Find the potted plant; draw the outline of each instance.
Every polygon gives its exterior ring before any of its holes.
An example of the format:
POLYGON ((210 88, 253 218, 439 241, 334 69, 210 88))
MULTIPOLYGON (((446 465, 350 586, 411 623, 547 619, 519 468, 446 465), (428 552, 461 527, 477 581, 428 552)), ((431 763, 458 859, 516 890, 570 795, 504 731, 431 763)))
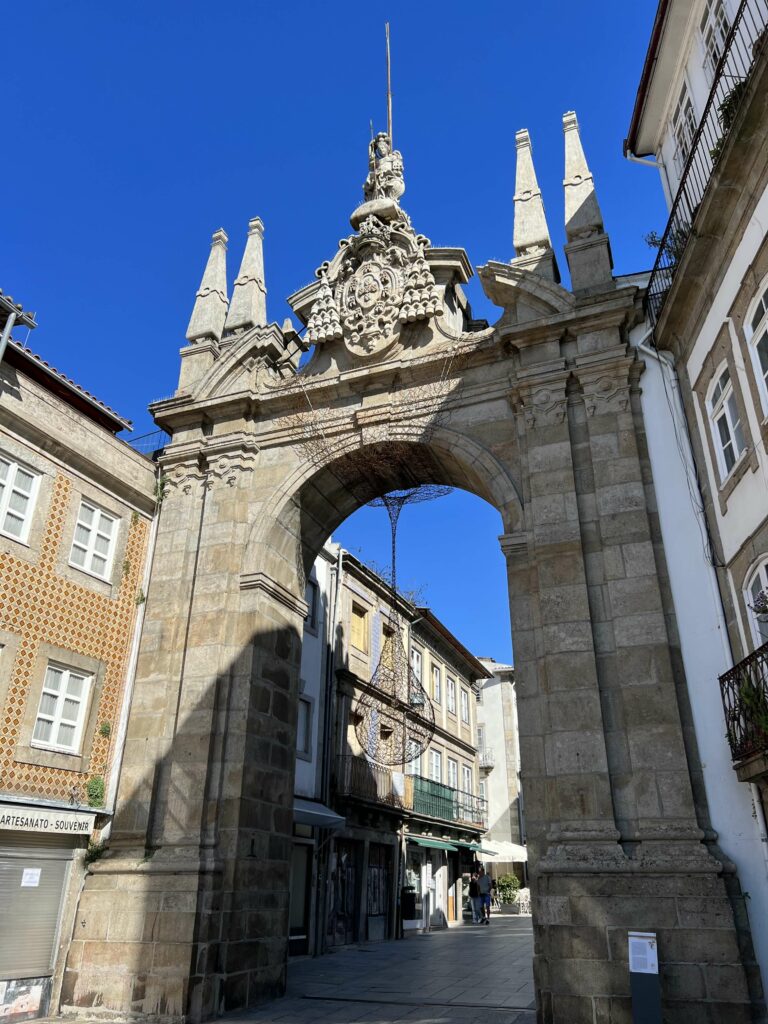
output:
POLYGON ((503 908, 506 905, 509 910, 515 904, 520 886, 520 882, 516 875, 512 874, 505 874, 496 879, 495 887, 496 897, 503 908))

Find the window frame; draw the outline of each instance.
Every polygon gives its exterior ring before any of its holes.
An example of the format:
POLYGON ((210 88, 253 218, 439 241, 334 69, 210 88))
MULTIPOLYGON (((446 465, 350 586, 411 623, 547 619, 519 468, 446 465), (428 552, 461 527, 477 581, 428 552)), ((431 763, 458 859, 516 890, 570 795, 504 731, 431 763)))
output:
POLYGON ((442 678, 440 666, 432 663, 432 693, 433 699, 436 704, 442 704, 442 678))
POLYGON ((678 182, 681 177, 691 153, 693 141, 698 126, 696 116, 696 111, 687 79, 683 77, 682 83, 678 96, 677 101, 672 108, 669 120, 669 129, 673 146, 673 160, 678 176, 678 182))
POLYGON ((411 738, 407 738, 406 743, 406 760, 404 766, 404 774, 414 776, 420 776, 421 772, 421 758, 422 752, 419 748, 419 742, 411 738), (408 758, 409 749, 412 749, 411 744, 415 744, 418 751, 414 756, 408 758))
POLYGON ((308 579, 305 591, 305 600, 308 606, 304 621, 304 627, 313 634, 317 634, 319 625, 319 585, 316 580, 308 579))
POLYGON ((768 555, 764 555, 747 575, 745 585, 743 589, 743 596, 746 608, 755 649, 768 642, 768 619, 761 625, 752 607, 756 596, 753 592, 755 583, 762 583, 760 589, 768 595, 768 555))
POLYGON ((744 322, 744 333, 749 351, 762 409, 763 418, 768 417, 768 276, 761 283, 748 307, 744 322), (766 351, 766 366, 763 368, 758 347, 764 340, 766 351), (760 314, 755 323, 755 317, 760 314))
POLYGON ((446 706, 448 713, 455 717, 457 713, 456 696, 456 679, 446 674, 446 706))
POLYGON ((460 700, 461 706, 461 720, 464 724, 469 725, 471 724, 471 720, 469 696, 469 692, 467 688, 463 686, 461 688, 461 696, 460 700))
POLYGON ((420 685, 422 685, 423 661, 424 661, 423 652, 413 644, 411 645, 410 660, 410 667, 414 676, 420 685), (416 662, 418 659, 418 669, 417 671, 416 662))
POLYGON ((75 523, 68 561, 69 566, 92 577, 110 583, 114 562, 114 557, 117 546, 120 523, 120 518, 109 512, 95 502, 81 495, 80 504, 75 519, 75 523), (100 534, 97 525, 81 522, 81 514, 84 506, 100 517, 104 517, 112 523, 112 532, 108 538, 109 543, 106 557, 95 551, 95 537, 100 534), (86 563, 82 565, 73 560, 73 553, 76 547, 81 550, 84 546, 87 560, 90 555, 90 564, 86 563), (89 539, 86 546, 77 540, 77 530, 80 525, 89 530, 89 539), (105 557, 106 565, 103 573, 93 568, 93 556, 105 557))
POLYGON ((352 600, 350 612, 350 645, 356 651, 365 656, 369 655, 370 645, 370 638, 369 609, 358 601, 352 600), (358 646, 355 641, 355 631, 353 627, 356 618, 360 620, 364 646, 358 646))
POLYGON ((301 693, 298 698, 297 713, 296 746, 296 756, 303 760, 312 760, 312 752, 313 748, 312 739, 314 700, 310 697, 301 693), (299 743, 301 719, 301 710, 302 706, 306 707, 306 747, 300 747, 299 743))
POLYGON ((85 672, 52 659, 48 661, 33 722, 30 746, 37 749, 77 756, 82 754, 82 743, 85 724, 88 718, 90 700, 93 684, 93 676, 85 672), (57 736, 61 724, 75 725, 72 745, 38 739, 34 734, 40 717, 51 722, 51 734, 57 736), (78 701, 78 716, 75 721, 63 719, 62 712, 67 699, 78 701), (50 669, 64 673, 59 691, 46 686, 50 669), (80 697, 74 697, 67 692, 69 682, 72 675, 82 681, 82 691, 80 697), (53 696, 55 700, 55 709, 53 715, 40 711, 45 696, 53 696))
POLYGON ((442 784, 442 751, 435 748, 430 748, 429 769, 429 780, 435 782, 442 784), (438 778, 435 777, 435 765, 438 769, 438 778))
POLYGON ((700 44, 702 49, 704 70, 708 85, 712 85, 717 67, 724 51, 725 42, 731 28, 731 21, 725 0, 704 0, 704 12, 700 19, 698 28, 700 44), (714 40, 715 45, 709 45, 714 40), (718 12, 722 17, 718 18, 718 12))
POLYGON ((464 763, 462 763, 462 792, 470 795, 474 795, 474 772, 471 766, 464 763))
POLYGON ((40 487, 41 474, 22 461, 8 455, 4 451, 0 451, 0 460, 8 466, 8 473, 3 484, 3 490, 0 499, 0 534, 4 537, 29 547, 29 536, 40 487), (15 484, 19 469, 32 478, 32 487, 27 495, 28 506, 23 518, 21 533, 17 535, 5 529, 5 520, 10 512, 18 516, 18 512, 9 508, 11 495, 15 489, 24 494, 15 484), (13 483, 9 478, 12 470, 13 476, 13 483))
POLYGON ((737 400, 736 391, 728 362, 723 362, 717 369, 707 390, 706 409, 721 486, 731 476, 748 450, 744 428, 737 400), (729 468, 725 452, 728 445, 732 447, 733 463, 729 468), (720 425, 724 420, 728 433, 728 441, 724 442, 720 425), (738 438, 740 434, 742 446, 738 448, 738 438), (723 378, 727 375, 727 381, 723 385, 723 378), (734 408, 736 419, 734 423, 734 408))
POLYGON ((454 790, 459 790, 459 760, 449 757, 447 759, 447 785, 454 790))

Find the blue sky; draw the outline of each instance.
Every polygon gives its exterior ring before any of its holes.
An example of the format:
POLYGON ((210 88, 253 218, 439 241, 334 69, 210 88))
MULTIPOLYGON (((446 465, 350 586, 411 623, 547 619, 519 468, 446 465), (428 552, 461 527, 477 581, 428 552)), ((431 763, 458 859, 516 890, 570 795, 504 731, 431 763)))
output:
MULTIPOLYGON (((655 0, 593 0, 589 4, 496 2, 285 3, 136 0, 130 4, 28 0, 3 10, 4 39, 15 40, 3 65, 4 155, 0 288, 37 313, 39 325, 29 342, 36 351, 134 422, 138 433, 153 429, 146 404, 175 391, 179 352, 213 231, 222 225, 229 233, 229 278, 236 276, 249 218, 259 214, 266 224, 265 251, 269 318, 281 322, 290 312, 284 298, 307 282, 348 231, 348 215, 361 197, 370 122, 385 127, 383 22, 392 22, 394 141, 404 155, 407 190, 403 203, 417 228, 438 245, 464 246, 473 264, 511 259, 515 130, 528 127, 555 248, 564 242, 562 112, 576 109, 619 274, 644 269, 652 260, 642 236, 666 223, 657 173, 625 162, 621 152, 656 5, 655 0)), ((429 580, 427 593, 435 611, 476 651, 507 659, 510 653, 503 567, 495 539, 501 527, 496 512, 470 496, 454 495, 435 505, 406 510, 402 527, 401 576, 429 580)), ((337 537, 385 562, 375 546, 387 541, 384 512, 366 509, 347 522, 337 537)), ((474 281, 468 289, 476 314, 494 320, 497 314, 474 281)))

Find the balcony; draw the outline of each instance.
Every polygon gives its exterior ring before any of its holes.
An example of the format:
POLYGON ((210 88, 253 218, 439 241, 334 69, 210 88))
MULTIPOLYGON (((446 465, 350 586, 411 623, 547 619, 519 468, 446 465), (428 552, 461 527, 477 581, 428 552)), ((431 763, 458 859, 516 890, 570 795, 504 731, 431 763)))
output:
POLYGON ((488 772, 493 769, 495 762, 494 752, 492 748, 482 748, 477 751, 478 766, 481 770, 488 772))
POLYGON ((768 7, 764 0, 742 0, 724 44, 723 52, 715 69, 711 90, 701 119, 694 135, 665 231, 659 243, 658 252, 650 278, 646 300, 647 314, 653 326, 658 321, 668 292, 689 240, 694 231, 696 216, 710 180, 717 165, 748 89, 747 84, 756 61, 765 44, 768 7))
POLYGON ((373 764, 362 756, 346 755, 338 758, 336 778, 336 794, 355 798, 363 802, 388 807, 434 819, 471 825, 483 828, 487 827, 487 800, 421 776, 406 774, 373 764))
MULTIPOLYGON (((747 760, 768 753, 768 644, 767 642, 720 677, 720 686, 726 721, 728 739, 734 763, 738 765, 747 760)), ((750 776, 746 773, 744 781, 750 776)))

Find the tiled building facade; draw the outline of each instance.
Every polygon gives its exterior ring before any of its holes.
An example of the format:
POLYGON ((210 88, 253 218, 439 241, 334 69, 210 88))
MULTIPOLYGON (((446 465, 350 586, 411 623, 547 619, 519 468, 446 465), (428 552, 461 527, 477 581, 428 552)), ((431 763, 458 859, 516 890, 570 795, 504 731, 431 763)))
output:
POLYGON ((89 842, 92 856, 110 822, 123 739, 136 642, 142 612, 155 497, 154 465, 115 436, 130 424, 19 344, 9 340, 0 367, 0 786, 0 905, 15 928, 0 928, 0 1017, 21 1021, 46 1013, 56 1000, 63 955, 68 945, 89 842))

